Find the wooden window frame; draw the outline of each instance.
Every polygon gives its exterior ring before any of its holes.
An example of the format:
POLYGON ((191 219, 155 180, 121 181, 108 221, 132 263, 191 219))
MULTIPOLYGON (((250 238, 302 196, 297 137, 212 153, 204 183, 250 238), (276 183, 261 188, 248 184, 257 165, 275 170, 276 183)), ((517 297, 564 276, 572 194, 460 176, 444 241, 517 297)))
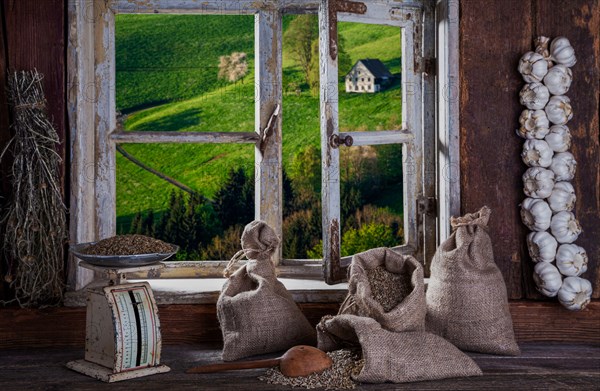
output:
MULTIPOLYGON (((71 152, 70 241, 74 243, 87 242, 114 235, 116 231, 116 144, 128 142, 218 143, 227 142, 256 144, 260 139, 269 119, 277 106, 282 104, 282 16, 287 13, 319 13, 321 20, 333 7, 351 7, 362 3, 343 0, 266 0, 262 3, 251 0, 227 0, 200 2, 193 0, 150 0, 142 2, 127 0, 78 0, 68 2, 69 29, 68 62, 68 108, 71 152), (114 22, 116 13, 239 14, 255 14, 255 50, 257 54, 256 75, 255 132, 218 133, 158 132, 117 132, 115 100, 115 37, 114 22)), ((282 134, 281 116, 277 116, 274 133, 268 137, 264 150, 255 149, 256 179, 255 215, 273 226, 280 235, 282 230, 281 147, 282 134)), ((396 23, 400 16, 406 18, 400 10, 431 12, 433 7, 423 7, 422 2, 398 3, 381 0, 367 1, 367 13, 340 12, 340 20, 381 24, 381 16, 396 23)), ((288 277, 321 278, 325 269, 325 280, 329 283, 336 282, 340 276, 331 274, 331 260, 324 256, 324 260, 282 260, 278 266, 280 275, 288 277)), ((160 276, 165 278, 200 277, 216 277, 221 275, 226 261, 204 261, 200 262, 178 262, 168 266, 160 276)), ((68 269, 69 290, 79 290, 94 280, 93 272, 77 266, 78 261, 71 256, 68 269)), ((412 213, 410 218, 405 215, 405 226, 412 224, 422 227, 431 220, 426 216, 422 225, 412 213)), ((428 184, 415 193, 435 197, 435 185, 428 184)), ((422 116, 422 123, 433 123, 435 116, 434 109, 428 109, 422 116)), ((435 83, 433 75, 424 74, 423 91, 435 83)), ((423 105, 435 105, 435 92, 428 97, 424 94, 423 105)), ((433 44, 423 45, 423 56, 433 56, 433 44)), ((329 33, 320 31, 320 39, 329 41, 329 33)), ((431 242, 423 248, 423 254, 431 254, 431 242)), ((433 33, 427 23, 420 32, 433 33)), ((418 237, 423 238, 423 230, 419 228, 418 237)), ((415 67, 423 67, 421 63, 414 62, 415 67)), ((321 110, 328 105, 321 103, 321 110)), ((444 3, 454 0, 440 0, 444 3)))
MULTIPOLYGON (((350 136, 355 140, 354 145, 402 144, 403 168, 404 233, 406 243, 393 249, 402 253, 412 255, 425 264, 432 258, 436 245, 436 224, 435 213, 429 213, 421 204, 427 205, 426 200, 435 199, 435 162, 433 158, 435 147, 435 74, 426 67, 427 59, 433 59, 435 52, 434 35, 435 25, 433 2, 404 3, 386 2, 373 2, 365 3, 350 1, 322 0, 319 11, 321 86, 321 119, 322 173, 323 243, 325 279, 330 285, 345 280, 352 257, 341 257, 340 250, 341 229, 340 204, 339 149, 331 143, 332 138, 345 139, 350 136), (338 20, 372 24, 383 24, 400 28, 402 32, 402 128, 394 130, 362 132, 339 132, 338 103, 337 24, 338 20)), ((360 89, 365 92, 365 85, 360 89)))

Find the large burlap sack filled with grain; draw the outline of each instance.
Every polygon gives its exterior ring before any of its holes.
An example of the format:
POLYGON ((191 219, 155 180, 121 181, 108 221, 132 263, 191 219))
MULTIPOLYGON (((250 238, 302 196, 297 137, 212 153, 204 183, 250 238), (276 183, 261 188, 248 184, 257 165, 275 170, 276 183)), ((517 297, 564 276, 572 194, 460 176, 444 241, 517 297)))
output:
POLYGON ((477 376, 482 374, 481 370, 473 360, 450 343, 439 336, 423 331, 391 332, 382 328, 380 324, 372 318, 349 315, 338 315, 334 317, 325 316, 317 326, 318 338, 318 347, 326 352, 360 345, 365 364, 361 371, 353 377, 355 381, 366 383, 382 383, 386 382, 401 383, 442 379, 456 377, 477 376))
POLYGON ((451 224, 454 231, 450 237, 440 245, 432 261, 430 277, 426 295, 427 303, 427 313, 426 324, 428 330, 448 340, 462 350, 501 355, 520 355, 520 350, 515 340, 511 316, 509 311, 506 287, 501 273, 494 261, 492 246, 487 227, 491 212, 488 207, 483 207, 479 212, 451 219, 451 224))
POLYGON ((222 357, 224 361, 231 361, 251 356, 284 350, 296 345, 316 345, 316 332, 300 310, 283 284, 277 280, 271 257, 278 247, 279 239, 273 229, 263 221, 254 221, 246 226, 241 238, 242 250, 231 260, 225 273, 228 278, 223 287, 217 303, 217 315, 222 330, 224 343, 222 357), (230 272, 235 264, 244 255, 250 260, 231 275, 230 272))
POLYGON ((387 248, 375 248, 353 256, 349 272, 349 281, 348 294, 338 313, 369 317, 377 321, 384 329, 397 332, 406 331, 423 330, 425 326, 425 318, 426 308, 422 266, 413 256, 405 256, 387 248))

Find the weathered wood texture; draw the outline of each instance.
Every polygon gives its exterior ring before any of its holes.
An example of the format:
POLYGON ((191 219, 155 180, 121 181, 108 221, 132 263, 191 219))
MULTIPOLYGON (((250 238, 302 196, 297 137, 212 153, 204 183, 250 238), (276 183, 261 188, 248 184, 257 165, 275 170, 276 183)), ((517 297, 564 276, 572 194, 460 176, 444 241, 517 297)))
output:
MULTIPOLYGON (((600 298, 600 130, 599 119, 600 113, 600 2, 596 0, 556 0, 550 1, 536 0, 533 8, 537 10, 534 21, 535 36, 543 35, 553 37, 562 35, 568 37, 576 51, 577 63, 573 68, 573 82, 567 94, 573 105, 574 117, 567 125, 572 133, 572 146, 570 150, 578 162, 576 174, 573 183, 577 197, 575 213, 583 228, 583 233, 576 242, 587 250, 589 257, 588 272, 583 275, 594 283, 594 298, 600 298)), ((529 294, 531 284, 527 284, 529 294)))
POLYGON ((578 60, 573 69, 574 82, 568 94, 574 106, 575 118, 568 124, 573 135, 573 152, 578 162, 578 170, 574 183, 578 198, 576 212, 585 232, 576 243, 587 249, 590 258, 589 271, 583 276, 594 282, 594 297, 600 297, 600 285, 598 269, 600 250, 600 171, 600 153, 598 132, 600 55, 600 5, 596 0, 559 1, 531 0, 497 0, 487 1, 465 0, 460 2, 460 75, 461 213, 473 212, 485 204, 493 209, 490 230, 497 262, 504 275, 511 298, 539 298, 532 279, 532 265, 526 248, 525 237, 528 232, 521 222, 518 206, 524 198, 521 177, 527 168, 520 159, 523 140, 514 134, 522 108, 519 102, 518 94, 524 83, 516 69, 520 56, 533 48, 533 39, 542 34, 552 37, 563 35, 569 38, 575 48, 578 60))
MULTIPOLYGON (((277 11, 259 11, 255 16, 255 56, 257 57, 255 75, 255 133, 262 136, 262 145, 258 145, 255 149, 255 218, 264 221, 272 227, 280 238, 282 234, 283 195, 281 186, 282 176, 282 118, 279 114, 279 109, 282 105, 282 90, 277 87, 282 85, 282 51, 283 15, 277 11), (273 118, 272 128, 268 129, 271 118, 273 118)), ((280 245, 273 259, 276 265, 280 262, 282 253, 280 245)))
MULTIPOLYGON (((11 136, 9 129, 9 113, 6 97, 6 81, 7 72, 36 69, 44 75, 43 86, 48 105, 48 114, 56 129, 61 141, 57 151, 63 160, 60 172, 63 194, 66 194, 65 165, 67 140, 65 131, 66 127, 65 94, 66 79, 65 74, 65 27, 64 6, 66 2, 62 0, 47 0, 43 1, 29 0, 0 0, 0 151, 3 150, 11 136)), ((0 166, 0 193, 5 194, 9 192, 7 169, 12 164, 10 156, 6 155, 0 166)), ((4 275, 0 261, 0 276, 4 275)), ((3 291, 0 287, 0 299, 3 299, 3 291)))
MULTIPOLYGON (((66 149, 65 126, 66 122, 65 99, 65 19, 64 10, 65 0, 46 0, 41 2, 34 0, 3 0, 3 4, 7 62, 8 71, 30 70, 35 68, 44 75, 43 85, 46 98, 48 102, 48 113, 58 133, 61 143, 57 151, 64 160, 66 149)), ((62 164, 61 180, 64 185, 64 164, 62 164)), ((0 88, 5 89, 4 82, 0 88)))
MULTIPOLYGON (((0 2, 0 152, 4 147, 10 138, 9 123, 9 115, 7 98, 5 86, 6 86, 6 77, 7 59, 5 47, 5 33, 4 35, 5 26, 3 4, 0 2)), ((7 159, 2 159, 0 163, 0 208, 4 203, 7 195, 10 189, 9 183, 5 178, 7 177, 8 167, 7 159)), ((0 279, 0 299, 4 298, 7 285, 4 281, 4 279, 0 279)), ((3 262, 0 257, 0 276, 4 275, 3 262)))
MULTIPOLYGON (((0 388, 5 391, 32 389, 65 390, 158 390, 172 389, 181 390, 219 390, 223 391, 250 390, 260 391, 271 390, 289 390, 289 387, 266 384, 256 378, 265 373, 264 369, 236 371, 214 374, 186 374, 185 370, 194 366, 220 362, 220 346, 197 344, 193 346, 172 346, 164 349, 162 362, 171 368, 170 373, 108 385, 69 370, 64 366, 65 362, 80 358, 83 352, 78 349, 68 349, 0 351, 0 388)), ((469 354, 482 369, 484 376, 404 384, 360 384, 355 390, 385 391, 404 390, 496 390, 519 389, 552 390, 556 389, 595 390, 599 381, 600 348, 586 345, 566 344, 528 343, 522 347, 522 356, 509 358, 489 355, 469 354)), ((263 357, 270 358, 277 356, 272 354, 263 357)))
MULTIPOLYGON (((39 310, 22 310, 14 308, 0 309, 0 349, 9 349, 37 347, 83 347, 85 339, 85 308, 69 308, 63 307, 39 310)), ((600 301, 593 301, 584 312, 569 312, 556 303, 525 302, 517 301, 510 304, 516 337, 520 343, 524 342, 547 341, 600 344, 600 301)), ((191 344, 212 342, 219 343, 222 338, 216 315, 216 307, 214 304, 180 305, 158 306, 164 345, 191 344)), ((313 326, 325 315, 338 313, 339 303, 321 303, 317 304, 301 303, 300 306, 313 326)))
MULTIPOLYGON (((71 158, 69 168, 70 185, 69 226, 69 237, 70 243, 80 243, 96 241, 95 188, 94 180, 96 167, 94 156, 95 152, 95 99, 94 52, 93 38, 94 34, 93 11, 89 3, 70 1, 68 5, 68 23, 67 72, 69 88, 67 95, 67 107, 69 126, 70 141, 69 145, 71 158)), ((67 265, 68 275, 67 284, 70 289, 80 289, 93 279, 93 272, 76 266, 78 261, 72 254, 67 265)))
POLYGON ((122 132, 114 132, 111 136, 112 140, 118 143, 248 143, 252 144, 257 142, 259 138, 258 133, 242 132, 177 132, 155 131, 130 131, 122 132))

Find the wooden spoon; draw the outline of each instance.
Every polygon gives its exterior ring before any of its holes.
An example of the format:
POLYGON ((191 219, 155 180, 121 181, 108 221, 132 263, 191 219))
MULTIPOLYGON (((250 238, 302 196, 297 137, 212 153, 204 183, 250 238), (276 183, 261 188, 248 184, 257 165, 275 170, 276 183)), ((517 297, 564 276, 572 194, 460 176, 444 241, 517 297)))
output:
POLYGON ((188 369, 185 373, 211 373, 232 370, 262 368, 274 367, 279 365, 281 373, 288 377, 292 377, 307 376, 311 374, 321 372, 331 367, 333 363, 331 358, 324 352, 314 347, 303 345, 290 348, 281 358, 260 360, 223 363, 204 365, 188 369))

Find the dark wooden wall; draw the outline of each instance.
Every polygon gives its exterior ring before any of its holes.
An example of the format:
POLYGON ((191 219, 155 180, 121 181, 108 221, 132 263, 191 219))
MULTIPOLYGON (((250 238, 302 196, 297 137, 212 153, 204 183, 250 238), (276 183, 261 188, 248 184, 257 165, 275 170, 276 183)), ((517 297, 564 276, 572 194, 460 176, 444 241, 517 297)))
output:
MULTIPOLYGON (((64 168, 68 166, 66 150, 68 143, 68 133, 66 123, 66 71, 65 67, 66 51, 66 0, 0 0, 0 151, 12 135, 9 129, 9 112, 6 99, 6 72, 35 69, 44 75, 43 85, 48 104, 48 112, 62 141, 57 150, 64 162, 61 174, 64 194, 67 194, 64 168)), ((10 163, 8 157, 0 165, 0 173, 1 181, 0 194, 6 194, 9 189, 7 167, 10 163)), ((5 287, 0 281, 0 298, 5 287)), ((0 275, 5 276, 0 266, 0 275)))
POLYGON ((460 66, 461 88, 460 92, 461 184, 461 208, 463 212, 471 212, 486 204, 493 209, 490 233, 493 241, 496 260, 504 275, 511 298, 540 298, 534 287, 532 276, 533 265, 528 255, 525 238, 528 231, 521 223, 518 205, 524 198, 521 176, 527 168, 520 159, 523 140, 515 135, 519 116, 523 108, 519 103, 518 94, 524 83, 516 69, 522 53, 533 49, 533 40, 540 35, 551 37, 566 36, 575 48, 578 62, 572 69, 574 80, 568 94, 574 109, 574 118, 567 124, 573 136, 572 152, 578 163, 574 186, 578 197, 575 213, 582 225, 584 232, 576 243, 587 250, 590 262, 588 272, 582 276, 594 282, 594 298, 600 297, 600 151, 599 143, 600 79, 600 9, 598 0, 461 0, 460 5, 460 66))
MULTIPOLYGON (((85 308, 70 308, 63 307, 30 310, 13 308, 0 309, 0 349, 57 347, 58 346, 83 348, 85 339, 85 308)), ((517 342, 567 342, 594 345, 600 345, 600 334, 598 330, 600 323, 600 302, 592 302, 586 311, 571 312, 554 303, 523 301, 509 302, 517 342)), ((170 305, 159 307, 163 343, 167 345, 194 344, 205 342, 222 343, 222 335, 217 318, 215 305, 170 305)), ((300 308, 312 324, 316 325, 323 316, 337 313, 340 303, 301 303, 300 308)))

